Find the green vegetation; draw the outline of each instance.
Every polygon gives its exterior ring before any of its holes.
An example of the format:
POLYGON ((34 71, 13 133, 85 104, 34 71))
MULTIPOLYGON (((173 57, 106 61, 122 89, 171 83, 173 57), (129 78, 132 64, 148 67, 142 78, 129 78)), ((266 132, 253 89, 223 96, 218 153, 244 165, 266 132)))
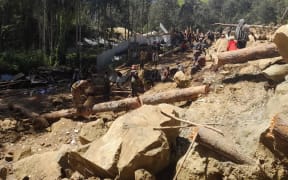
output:
POLYGON ((115 39, 115 35, 109 29, 116 27, 123 27, 127 29, 123 38, 129 38, 132 32, 148 32, 154 30, 159 30, 159 22, 163 23, 166 28, 170 29, 174 28, 181 29, 188 27, 195 29, 206 30, 215 28, 211 24, 216 22, 231 23, 236 23, 241 18, 245 18, 249 24, 276 24, 280 22, 283 13, 288 4, 288 0, 182 0, 0 0, 0 73, 7 72, 22 71, 26 72, 33 67, 40 65, 49 65, 51 66, 61 64, 72 66, 78 66, 80 57, 87 59, 94 57, 104 49, 102 46, 93 47, 94 51, 88 51, 80 50, 79 42, 83 42, 84 37, 92 39, 97 39, 101 37, 105 39, 115 39))

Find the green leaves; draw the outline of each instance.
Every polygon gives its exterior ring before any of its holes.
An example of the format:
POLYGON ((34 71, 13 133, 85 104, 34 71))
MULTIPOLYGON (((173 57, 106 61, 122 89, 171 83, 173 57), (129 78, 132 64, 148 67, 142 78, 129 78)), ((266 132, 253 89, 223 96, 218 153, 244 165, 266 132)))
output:
POLYGON ((177 0, 178 6, 181 7, 185 4, 185 0, 177 0))

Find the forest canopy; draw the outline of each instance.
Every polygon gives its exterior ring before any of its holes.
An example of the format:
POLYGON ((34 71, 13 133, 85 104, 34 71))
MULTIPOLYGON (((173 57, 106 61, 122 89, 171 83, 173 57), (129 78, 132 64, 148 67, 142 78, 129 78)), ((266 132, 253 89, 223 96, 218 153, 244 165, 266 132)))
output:
MULTIPOLYGON (((96 39, 101 38, 108 39, 116 36, 112 29, 115 27, 123 27, 131 32, 145 33, 154 30, 159 30, 159 23, 161 22, 168 29, 176 28, 181 29, 188 27, 205 31, 215 28, 212 24, 216 22, 231 23, 236 23, 240 18, 244 18, 249 24, 279 24, 283 14, 288 6, 288 0, 182 0, 0 0, 0 71, 9 68, 13 70, 20 70, 28 64, 37 66, 43 64, 47 65, 64 64, 71 63, 73 59, 79 58, 79 46, 84 38, 96 39), (14 62, 18 65, 22 63, 22 66, 11 66, 14 62)), ((125 32, 128 38, 129 33, 125 32)), ((99 53, 99 50, 93 53, 99 53)), ((287 17, 285 21, 287 24, 287 17)))

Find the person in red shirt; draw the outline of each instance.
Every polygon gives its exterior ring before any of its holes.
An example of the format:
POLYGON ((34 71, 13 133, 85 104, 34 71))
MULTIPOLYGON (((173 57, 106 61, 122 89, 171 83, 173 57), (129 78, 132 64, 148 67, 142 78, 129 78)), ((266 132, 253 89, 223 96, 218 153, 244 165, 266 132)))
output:
POLYGON ((227 51, 231 51, 239 49, 237 47, 237 42, 235 41, 233 36, 230 36, 229 39, 227 49, 227 51))

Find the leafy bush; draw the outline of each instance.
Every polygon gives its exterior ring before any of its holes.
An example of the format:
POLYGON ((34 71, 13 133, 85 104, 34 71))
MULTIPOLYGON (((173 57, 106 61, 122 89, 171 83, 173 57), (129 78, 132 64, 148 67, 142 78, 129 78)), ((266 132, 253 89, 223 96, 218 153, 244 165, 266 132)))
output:
POLYGON ((43 57, 41 51, 31 51, 29 52, 4 52, 0 54, 0 73, 14 73, 21 72, 26 73, 30 71, 31 69, 48 64, 43 60, 43 57))

